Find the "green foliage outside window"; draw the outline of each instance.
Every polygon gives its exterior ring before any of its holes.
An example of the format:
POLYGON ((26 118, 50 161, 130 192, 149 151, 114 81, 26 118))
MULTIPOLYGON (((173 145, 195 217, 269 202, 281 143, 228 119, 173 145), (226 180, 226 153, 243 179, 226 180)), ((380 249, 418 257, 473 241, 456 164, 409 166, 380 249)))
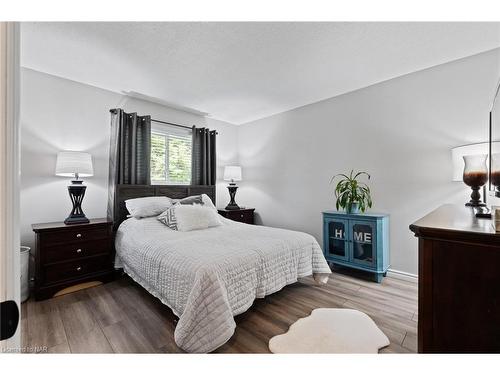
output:
POLYGON ((169 136, 168 141, 169 159, 169 180, 173 183, 189 184, 191 179, 191 140, 169 136))
POLYGON ((165 163, 166 157, 166 136, 160 135, 153 133, 151 136, 151 181, 166 181, 166 167, 165 163))
POLYGON ((151 180, 156 183, 177 184, 189 184, 191 180, 191 138, 167 134, 152 133, 151 138, 151 180))

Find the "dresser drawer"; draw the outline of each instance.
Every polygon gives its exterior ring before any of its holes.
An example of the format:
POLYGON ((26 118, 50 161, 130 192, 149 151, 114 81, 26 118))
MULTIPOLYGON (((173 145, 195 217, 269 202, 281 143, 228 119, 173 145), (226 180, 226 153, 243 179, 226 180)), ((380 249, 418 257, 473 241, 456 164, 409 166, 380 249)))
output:
POLYGON ((78 260, 62 263, 46 266, 44 268, 44 279, 45 283, 52 283, 80 277, 93 273, 110 269, 111 260, 109 255, 95 257, 78 260))
POLYGON ((254 220, 254 216, 253 211, 249 210, 243 211, 236 210, 234 211, 228 211, 226 215, 226 218, 236 221, 244 223, 253 224, 254 220))
POLYGON ((96 240, 106 238, 109 236, 109 226, 102 226, 104 227, 90 228, 82 228, 68 229, 63 231, 53 232, 47 232, 40 235, 41 242, 44 247, 58 244, 77 243, 81 243, 86 242, 92 240, 96 240))
POLYGON ((109 254, 110 250, 110 241, 102 240, 93 240, 89 241, 83 241, 80 243, 70 243, 50 246, 46 246, 43 251, 43 264, 74 260, 79 258, 93 256, 103 254, 109 254))

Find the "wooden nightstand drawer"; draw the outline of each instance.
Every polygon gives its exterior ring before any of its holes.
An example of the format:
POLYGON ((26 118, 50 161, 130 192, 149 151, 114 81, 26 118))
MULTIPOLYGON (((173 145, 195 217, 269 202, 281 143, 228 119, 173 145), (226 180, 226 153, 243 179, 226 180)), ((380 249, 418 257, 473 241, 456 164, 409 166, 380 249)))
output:
POLYGON ((43 233, 40 239, 44 246, 50 246, 60 244, 77 243, 81 243, 85 241, 103 239, 109 236, 109 227, 102 227, 93 229, 81 228, 69 229, 62 232, 51 232, 43 233))
POLYGON ((113 239, 112 222, 105 219, 91 219, 89 223, 67 225, 61 222, 38 224, 31 225, 36 235, 35 268, 35 298, 38 300, 52 297, 58 292, 66 288, 82 283, 93 281, 111 281, 114 275, 113 260, 113 239))
POLYGON ((70 243, 51 246, 47 246, 44 252, 42 261, 44 265, 52 263, 71 260, 103 254, 108 254, 110 251, 110 241, 96 240, 90 241, 82 241, 82 243, 70 243))
POLYGON ((239 211, 237 212, 228 212, 227 216, 225 216, 229 219, 236 221, 246 222, 250 220, 253 220, 253 213, 249 211, 239 211))
POLYGON ((60 263, 44 267, 44 277, 45 283, 51 283, 58 282, 74 278, 77 278, 103 270, 109 269, 111 261, 109 255, 87 258, 69 262, 60 263))
POLYGON ((233 210, 228 210, 222 209, 218 210, 219 214, 226 218, 231 220, 249 224, 254 224, 254 209, 252 208, 243 208, 245 209, 233 210))

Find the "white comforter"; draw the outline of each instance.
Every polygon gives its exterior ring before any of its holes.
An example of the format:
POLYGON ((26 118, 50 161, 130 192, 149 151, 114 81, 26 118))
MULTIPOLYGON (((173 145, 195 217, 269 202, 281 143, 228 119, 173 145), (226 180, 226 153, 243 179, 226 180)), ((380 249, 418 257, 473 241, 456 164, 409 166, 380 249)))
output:
POLYGON ((286 285, 296 282, 297 278, 315 274, 316 280, 320 275, 325 283, 330 270, 316 240, 310 235, 299 232, 260 226, 247 225, 223 219, 223 226, 188 232, 178 232, 168 228, 154 218, 138 219, 130 218, 123 222, 118 229, 116 239, 116 267, 123 267, 126 273, 173 310, 179 319, 175 332, 175 341, 179 347, 188 352, 209 352, 224 344, 234 333, 235 325, 234 316, 246 311, 256 298, 261 298, 281 289, 286 285))

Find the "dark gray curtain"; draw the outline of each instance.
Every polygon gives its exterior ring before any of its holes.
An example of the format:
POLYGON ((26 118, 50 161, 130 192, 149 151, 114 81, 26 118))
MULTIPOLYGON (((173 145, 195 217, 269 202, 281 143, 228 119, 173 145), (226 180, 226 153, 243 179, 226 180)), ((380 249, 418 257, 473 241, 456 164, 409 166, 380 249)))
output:
POLYGON ((192 179, 191 184, 196 185, 215 185, 216 181, 216 139, 217 131, 211 131, 206 128, 197 128, 193 126, 192 131, 192 179))
POLYGON ((137 113, 126 113, 121 109, 114 109, 109 112, 111 112, 111 124, 110 145, 109 168, 108 207, 108 217, 113 218, 113 213, 115 186, 118 184, 127 184, 150 185, 150 160, 151 138, 151 116, 138 116, 137 113))

